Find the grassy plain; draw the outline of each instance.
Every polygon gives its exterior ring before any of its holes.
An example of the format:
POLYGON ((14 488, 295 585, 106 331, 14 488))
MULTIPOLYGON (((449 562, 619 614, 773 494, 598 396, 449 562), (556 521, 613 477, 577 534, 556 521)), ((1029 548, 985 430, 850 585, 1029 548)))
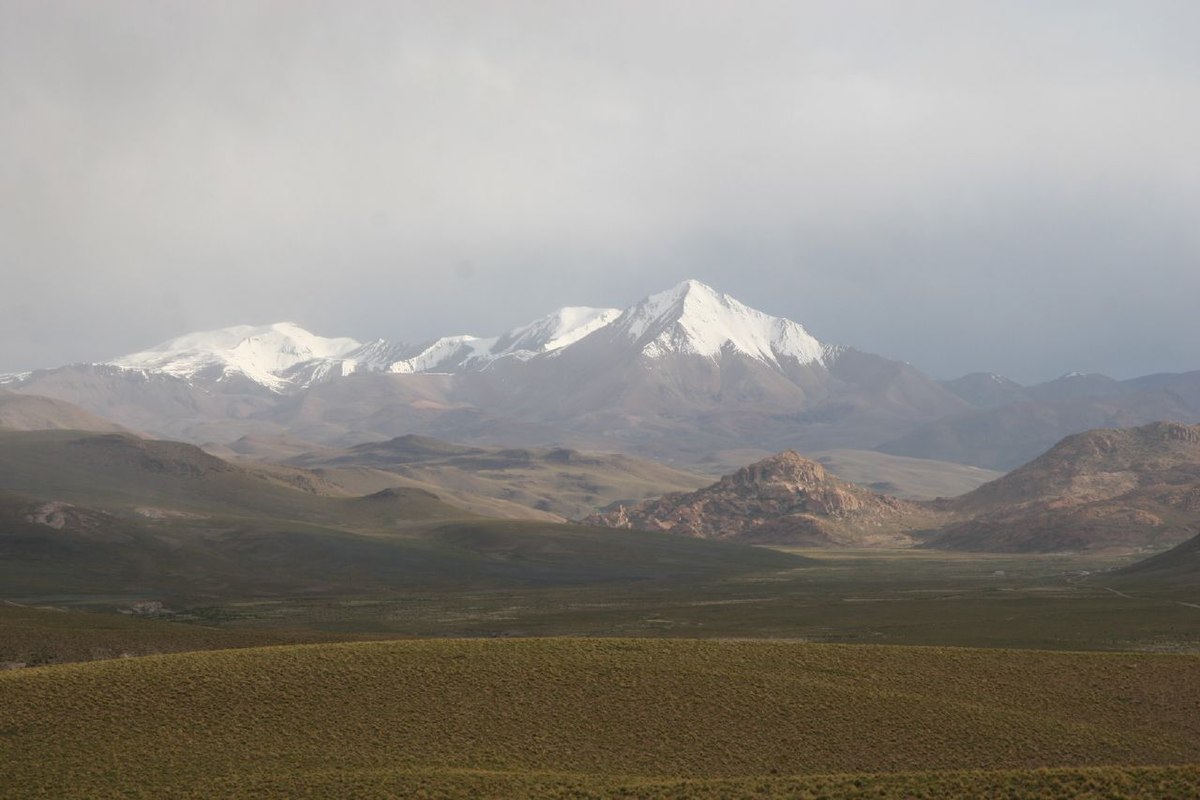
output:
POLYGON ((1128 563, 1130 557, 960 554, 923 551, 792 551, 809 559, 801 566, 669 583, 640 581, 584 586, 474 588, 456 592, 414 590, 388 596, 246 601, 193 609, 194 614, 238 629, 307 628, 338 634, 362 633, 397 636, 605 636, 799 639, 813 642, 1039 648, 1044 649, 1200 652, 1200 588, 1110 586, 1112 566, 1128 563))
POLYGON ((215 796, 417 796, 448 797, 492 795, 705 797, 769 795, 865 796, 864 787, 883 787, 871 796, 960 797, 963 787, 982 787, 996 796, 1055 796, 1047 787, 1130 787, 1130 792, 1100 796, 1150 796, 1166 787, 1200 789, 1200 772, 1175 765, 1200 762, 1200 657, 1192 655, 1085 653, 826 645, 777 642, 564 638, 496 641, 438 640, 295 646, 191 653, 0 672, 0 795, 12 797, 215 796), (1037 791, 1013 794, 1023 784, 1037 791))

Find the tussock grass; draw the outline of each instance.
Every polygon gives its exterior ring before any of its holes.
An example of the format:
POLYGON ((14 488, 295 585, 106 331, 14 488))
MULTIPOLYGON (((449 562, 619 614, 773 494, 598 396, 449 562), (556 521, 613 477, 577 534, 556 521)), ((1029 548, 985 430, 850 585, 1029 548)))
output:
POLYGON ((205 652, 50 667, 0 674, 0 796, 420 796, 641 797, 837 796, 856 797, 1049 796, 1142 797, 1194 795, 1200 783, 1196 768, 1170 766, 1200 762, 1200 657, 1176 655, 1110 654, 825 645, 745 641, 548 639, 499 641, 431 640, 281 647, 205 652))

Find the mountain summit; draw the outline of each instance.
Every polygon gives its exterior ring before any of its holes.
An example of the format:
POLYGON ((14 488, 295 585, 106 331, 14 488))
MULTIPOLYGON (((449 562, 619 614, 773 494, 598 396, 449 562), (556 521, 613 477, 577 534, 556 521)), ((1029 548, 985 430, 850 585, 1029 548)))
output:
POLYGON ((687 280, 666 291, 651 295, 621 314, 613 324, 613 329, 636 346, 642 355, 651 358, 673 353, 704 356, 712 359, 727 351, 737 352, 778 367, 781 359, 792 359, 801 364, 821 361, 825 347, 799 324, 788 319, 771 316, 746 306, 732 297, 695 280, 687 280))

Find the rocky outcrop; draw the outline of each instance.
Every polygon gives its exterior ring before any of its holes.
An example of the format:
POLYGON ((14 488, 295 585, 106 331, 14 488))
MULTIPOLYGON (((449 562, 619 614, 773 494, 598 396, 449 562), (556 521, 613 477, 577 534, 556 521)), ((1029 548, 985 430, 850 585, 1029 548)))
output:
POLYGON ((672 494, 585 518, 584 524, 663 531, 697 537, 810 546, 908 546, 914 542, 913 531, 930 526, 936 515, 914 503, 879 494, 841 480, 827 473, 823 466, 792 451, 786 451, 743 468, 696 492, 672 494))

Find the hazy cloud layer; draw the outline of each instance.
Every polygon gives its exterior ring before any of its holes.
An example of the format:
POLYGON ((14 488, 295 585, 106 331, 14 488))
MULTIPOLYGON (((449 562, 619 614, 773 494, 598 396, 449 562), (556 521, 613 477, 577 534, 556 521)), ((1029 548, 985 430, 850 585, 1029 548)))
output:
POLYGON ((979 369, 1033 381, 1076 369, 1127 375, 1200 368, 1200 47, 1200 5, 1193 2, 519 2, 71 2, 0 0, 0 371, 111 357, 192 329, 292 319, 322 334, 415 341, 446 332, 494 333, 566 304, 623 305, 685 277, 698 277, 762 309, 799 320, 820 338, 911 361, 939 378, 979 369))

